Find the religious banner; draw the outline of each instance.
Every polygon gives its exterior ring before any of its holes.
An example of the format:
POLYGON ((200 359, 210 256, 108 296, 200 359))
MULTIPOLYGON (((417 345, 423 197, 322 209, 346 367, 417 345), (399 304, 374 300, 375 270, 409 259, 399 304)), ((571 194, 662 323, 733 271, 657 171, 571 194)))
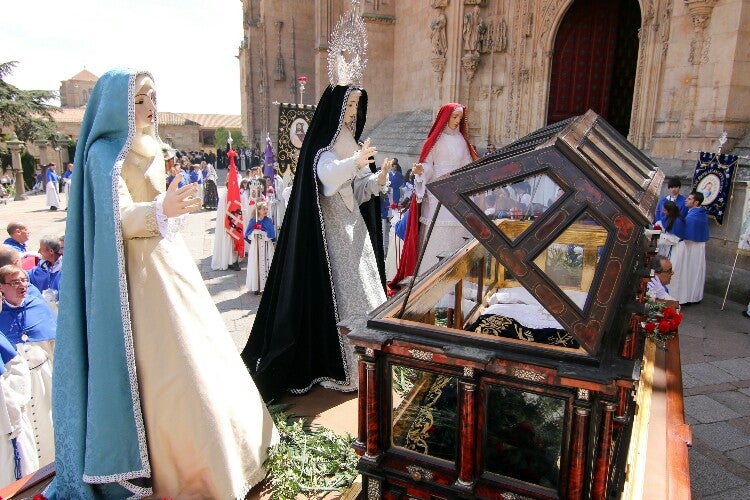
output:
POLYGON ((738 246, 738 251, 743 254, 750 255, 750 181, 746 185, 743 208, 738 246))
POLYGON ((234 149, 228 149, 227 154, 229 161, 229 170, 227 176, 227 191, 225 221, 225 230, 232 240, 234 250, 238 255, 241 260, 244 256, 244 230, 242 218, 242 208, 235 161, 237 154, 234 149))
POLYGON ((290 103, 280 103, 279 108, 278 141, 277 148, 277 160, 279 173, 283 176, 289 168, 295 173, 297 160, 306 133, 315 111, 315 106, 290 103))
POLYGON ((722 224, 729 197, 733 174, 737 165, 738 157, 735 155, 706 152, 700 152, 698 161, 693 178, 693 189, 702 193, 704 197, 703 205, 710 216, 714 217, 718 224, 722 224))

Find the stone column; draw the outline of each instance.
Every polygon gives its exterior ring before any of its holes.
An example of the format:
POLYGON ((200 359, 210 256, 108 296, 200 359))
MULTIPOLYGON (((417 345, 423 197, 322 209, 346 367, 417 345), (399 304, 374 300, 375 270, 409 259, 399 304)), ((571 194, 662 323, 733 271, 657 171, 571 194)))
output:
POLYGON ((15 175, 15 186, 16 192, 14 200, 18 201, 26 199, 24 184, 23 173, 20 152, 21 148, 24 143, 18 139, 14 132, 10 140, 6 141, 6 143, 12 155, 12 169, 15 175))

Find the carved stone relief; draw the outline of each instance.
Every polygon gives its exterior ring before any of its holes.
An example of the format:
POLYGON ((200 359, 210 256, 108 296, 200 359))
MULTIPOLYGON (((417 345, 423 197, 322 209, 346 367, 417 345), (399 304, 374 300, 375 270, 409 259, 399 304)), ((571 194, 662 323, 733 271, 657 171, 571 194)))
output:
POLYGON ((440 2, 433 0, 432 4, 438 11, 436 17, 431 20, 430 25, 430 35, 432 56, 431 61, 433 70, 436 74, 438 83, 442 82, 444 71, 446 64, 446 55, 448 46, 447 37, 447 18, 444 11, 447 4, 447 0, 440 2))
POLYGON ((442 82, 445 67, 446 63, 446 57, 433 57, 431 60, 433 70, 436 74, 437 80, 438 82, 442 82))
POLYGON ((480 27, 480 53, 499 52, 506 52, 508 43, 507 23, 503 17, 496 16, 482 20, 480 27))
POLYGON ((430 22, 432 53, 434 57, 445 57, 447 50, 447 35, 446 31, 447 23, 447 19, 445 14, 440 8, 436 17, 430 22))
POLYGON ((668 3, 665 7, 664 11, 662 12, 662 16, 659 27, 660 29, 660 37, 662 44, 662 51, 666 54, 668 46, 670 35, 670 31, 672 8, 672 4, 668 3))
POLYGON ((471 82, 477 69, 480 57, 480 55, 476 52, 470 52, 462 57, 462 66, 466 74, 468 82, 471 82))
POLYGON ((445 8, 448 6, 449 0, 432 0, 430 5, 434 8, 445 8))
POLYGON ((495 99, 503 94, 504 86, 492 85, 494 86, 482 85, 479 90, 478 100, 482 101, 490 99, 490 98, 495 99))
POLYGON ((691 20, 696 31, 703 30, 709 22, 712 11, 718 0, 683 0, 683 1, 687 7, 691 20))
POLYGON ((708 57, 711 41, 711 37, 703 37, 699 36, 692 39, 690 45, 690 50, 688 58, 689 62, 693 65, 697 65, 707 63, 709 59, 708 57))
POLYGON ((475 5, 473 9, 464 14, 462 35, 463 41, 463 47, 465 51, 478 52, 480 47, 480 27, 482 23, 479 10, 479 6, 475 5))

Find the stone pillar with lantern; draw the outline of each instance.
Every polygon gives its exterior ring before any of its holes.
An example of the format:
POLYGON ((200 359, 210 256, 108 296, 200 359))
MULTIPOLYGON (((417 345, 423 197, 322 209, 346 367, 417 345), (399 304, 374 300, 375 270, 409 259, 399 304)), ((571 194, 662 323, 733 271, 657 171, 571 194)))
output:
POLYGON ((27 199, 25 192, 22 165, 20 151, 24 143, 18 139, 15 132, 10 139, 5 143, 11 152, 12 158, 12 168, 15 178, 15 190, 16 192, 14 200, 18 201, 27 199))

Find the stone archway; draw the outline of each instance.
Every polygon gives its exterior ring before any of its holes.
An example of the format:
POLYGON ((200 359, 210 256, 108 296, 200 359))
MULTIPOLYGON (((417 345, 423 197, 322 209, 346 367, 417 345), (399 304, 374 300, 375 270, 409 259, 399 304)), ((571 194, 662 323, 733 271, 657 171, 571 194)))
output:
POLYGON ((567 10, 559 23, 551 56, 550 81, 546 123, 553 123, 569 117, 581 114, 590 108, 610 121, 626 137, 630 127, 639 45, 638 31, 641 24, 640 7, 637 0, 612 0, 605 2, 594 0, 576 0, 567 10))

